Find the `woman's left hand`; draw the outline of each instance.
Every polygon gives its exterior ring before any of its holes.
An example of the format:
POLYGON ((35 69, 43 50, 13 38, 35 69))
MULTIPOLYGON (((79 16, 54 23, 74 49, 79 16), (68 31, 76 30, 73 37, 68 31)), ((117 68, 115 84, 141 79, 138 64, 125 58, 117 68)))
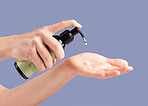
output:
POLYGON ((129 67, 127 61, 120 59, 110 59, 100 55, 93 53, 83 53, 81 54, 80 54, 73 56, 69 58, 64 61, 65 66, 68 68, 67 71, 67 72, 75 75, 79 75, 82 76, 95 78, 100 79, 104 79, 111 78, 113 77, 122 75, 129 72, 133 69, 130 65, 129 67))

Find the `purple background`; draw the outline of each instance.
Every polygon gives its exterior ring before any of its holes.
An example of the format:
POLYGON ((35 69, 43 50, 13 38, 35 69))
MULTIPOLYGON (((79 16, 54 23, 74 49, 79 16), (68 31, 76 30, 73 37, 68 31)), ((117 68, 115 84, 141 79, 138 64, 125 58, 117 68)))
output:
MULTIPOLYGON (((80 36, 76 36, 74 41, 68 46, 65 51, 66 55, 65 59, 71 56, 84 52, 90 52, 97 53, 110 58, 121 58, 127 60, 134 68, 133 72, 131 72, 122 76, 113 78, 112 79, 102 80, 83 77, 77 76, 58 91, 51 97, 44 102, 38 106, 49 106, 47 105, 56 106, 122 106, 144 106, 148 105, 147 98, 148 100, 148 72, 147 68, 148 50, 147 46, 148 44, 148 0, 0 0, 0 36, 6 36, 25 33, 36 29, 46 25, 50 25, 58 22, 64 20, 75 19, 83 25, 83 27, 81 30, 85 35, 88 41, 88 46, 85 46, 80 36)), ((1 71, 0 76, 0 83, 6 87, 11 88, 18 86, 28 81, 21 78, 14 68, 13 64, 16 59, 7 59, 7 60, 0 62, 1 71)), ((38 73, 33 76, 29 80, 42 73, 38 73)))

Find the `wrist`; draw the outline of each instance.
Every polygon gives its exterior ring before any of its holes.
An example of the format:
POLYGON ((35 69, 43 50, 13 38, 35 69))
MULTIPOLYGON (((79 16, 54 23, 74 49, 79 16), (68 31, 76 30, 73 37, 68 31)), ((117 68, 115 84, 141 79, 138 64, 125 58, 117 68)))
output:
POLYGON ((5 60, 3 59, 11 58, 10 56, 11 48, 11 44, 12 46, 11 42, 12 40, 11 39, 13 38, 9 37, 1 37, 0 40, 0 56, 1 54, 0 60, 5 60))
POLYGON ((73 71, 69 66, 67 62, 67 60, 65 60, 56 66, 59 70, 59 71, 63 71, 61 72, 68 77, 72 77, 72 78, 76 76, 77 74, 73 72, 73 71))
POLYGON ((62 69, 63 68, 65 73, 69 76, 75 76, 79 74, 75 73, 75 72, 70 64, 69 60, 67 59, 63 61, 61 67, 62 65, 62 69))

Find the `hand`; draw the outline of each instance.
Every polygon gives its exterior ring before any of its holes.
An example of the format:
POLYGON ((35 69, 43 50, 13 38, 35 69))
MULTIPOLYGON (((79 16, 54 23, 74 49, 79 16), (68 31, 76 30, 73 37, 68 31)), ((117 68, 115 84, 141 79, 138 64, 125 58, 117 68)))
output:
POLYGON ((53 64, 57 60, 62 60, 60 59, 64 58, 64 51, 61 45, 56 39, 52 37, 52 35, 68 27, 74 27, 81 28, 82 26, 74 20, 69 20, 67 21, 63 21, 53 25, 47 26, 45 26, 34 31, 19 35, 10 36, 11 40, 11 44, 10 57, 13 58, 14 58, 20 61, 23 60, 31 60, 36 66, 38 70, 42 72, 47 68, 51 68, 53 64), (46 45, 52 50, 53 50, 56 56, 56 60, 53 62, 52 58, 50 54, 45 46, 46 45))
POLYGON ((74 75, 78 75, 88 77, 96 78, 101 79, 105 79, 110 78, 121 75, 127 73, 133 69, 130 65, 129 67, 128 64, 125 60, 119 59, 110 59, 97 54, 91 53, 81 53, 83 54, 78 54, 80 55, 73 56, 69 58, 64 61, 65 67, 67 67, 67 73, 73 74, 74 75), (90 62, 90 65, 85 64, 87 60, 88 61, 90 62))

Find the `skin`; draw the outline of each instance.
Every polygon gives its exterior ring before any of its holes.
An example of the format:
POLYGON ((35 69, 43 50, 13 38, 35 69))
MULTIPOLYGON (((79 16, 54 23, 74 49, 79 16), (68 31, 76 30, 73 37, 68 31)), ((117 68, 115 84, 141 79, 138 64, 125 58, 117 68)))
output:
POLYGON ((24 34, 8 36, 9 37, 0 37, 0 59, 1 61, 8 58, 14 58, 21 61, 22 60, 32 60, 35 65, 36 65, 37 69, 41 72, 45 71, 45 69, 48 69, 52 67, 54 62, 57 60, 60 60, 64 58, 64 51, 60 43, 54 38, 51 36, 58 32, 63 30, 64 29, 69 27, 73 27, 82 28, 82 27, 77 21, 73 20, 69 20, 67 21, 62 21, 58 23, 49 26, 45 26, 31 32, 29 32, 24 34), (56 56, 56 60, 55 59, 53 63, 52 57, 46 48, 45 45, 46 45, 51 49, 53 50, 56 56), (6 51, 10 51, 8 52, 6 54, 6 51))
MULTIPOLYGON (((48 71, 25 83, 19 86, 12 89, 5 88, 4 86, 0 85, 0 106, 35 106, 41 103, 51 96, 52 95, 63 86, 73 78, 78 75, 86 77, 89 77, 99 79, 105 79, 110 78, 121 75, 127 73, 132 70, 132 67, 128 66, 128 64, 125 60, 119 59, 110 59, 94 53, 83 53, 71 57, 63 61, 48 71), (83 64, 87 61, 89 61, 90 65, 83 64)), ((19 50, 22 48, 16 48, 12 50, 11 50, 13 46, 5 46, 5 42, 8 40, 9 42, 6 43, 12 43, 6 38, 10 38, 6 36, 4 43, 1 39, 2 43, 0 45, 2 47, 0 51, 0 59, 1 61, 8 58, 24 59, 25 58, 18 54, 23 52, 18 53, 14 50, 19 50), (3 50, 12 51, 7 53, 2 52, 3 50), (10 53, 14 53, 11 56, 10 53), (12 56, 14 57, 9 57, 12 56)), ((68 27, 75 26, 79 25, 77 24, 78 25, 69 24, 68 27)), ((61 24, 65 26, 60 29, 67 27, 66 24, 61 24)), ((21 42, 19 43, 18 44, 23 44, 25 43, 21 42)), ((32 60, 35 58, 28 58, 32 60)), ((56 28, 62 27, 60 26, 58 27, 53 27, 56 28)), ((53 29, 52 31, 58 32, 53 29)), ((71 20, 70 23, 73 23, 71 20)), ((67 21, 63 21, 66 22, 67 24, 67 21)), ((18 45, 17 44, 13 44, 16 45, 18 45)), ((40 58, 42 57, 41 55, 40 58)))

